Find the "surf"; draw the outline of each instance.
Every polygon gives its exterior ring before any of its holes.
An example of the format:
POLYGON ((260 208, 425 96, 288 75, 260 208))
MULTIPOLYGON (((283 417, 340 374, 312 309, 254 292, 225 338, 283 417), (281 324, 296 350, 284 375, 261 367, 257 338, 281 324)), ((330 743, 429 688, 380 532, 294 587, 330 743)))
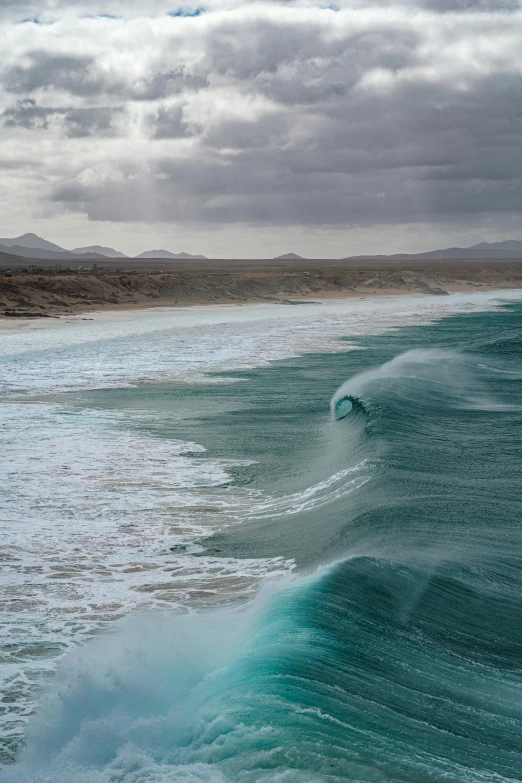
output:
MULTIPOLYGON (((319 783, 326 780, 471 782, 517 781, 522 762, 519 740, 522 730, 522 622, 519 600, 522 576, 519 518, 522 502, 522 444, 520 310, 507 308, 499 313, 467 316, 384 337, 365 338, 366 351, 310 357, 251 372, 246 383, 221 386, 217 398, 207 390, 170 390, 175 405, 186 393, 199 416, 177 434, 183 443, 204 443, 213 460, 235 448, 229 483, 204 490, 227 510, 227 521, 199 541, 201 563, 249 563, 277 557, 293 560, 293 572, 266 581, 256 597, 211 611, 149 613, 127 622, 66 656, 28 731, 26 746, 15 765, 0 774, 1 783, 163 783, 174 780, 208 783, 319 783), (340 420, 331 411, 345 396, 361 402, 340 420), (204 415, 206 394, 213 402, 204 415)), ((156 391, 164 407, 166 389, 156 391)))

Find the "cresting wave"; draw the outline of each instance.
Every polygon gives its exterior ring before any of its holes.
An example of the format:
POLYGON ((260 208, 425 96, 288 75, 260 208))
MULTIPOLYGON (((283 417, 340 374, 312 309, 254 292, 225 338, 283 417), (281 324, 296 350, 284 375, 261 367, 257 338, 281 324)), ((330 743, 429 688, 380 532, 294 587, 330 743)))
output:
POLYGON ((481 392, 482 382, 478 375, 479 368, 475 359, 447 350, 436 350, 416 349, 408 351, 377 367, 369 369, 342 384, 332 397, 331 404, 332 415, 336 419, 343 418, 354 409, 364 407, 364 401, 377 400, 381 398, 385 401, 392 398, 405 404, 412 403, 421 406, 429 405, 430 399, 442 406, 445 404, 449 406, 460 405, 469 407, 479 404, 485 391, 481 392))
MULTIPOLYGON (((245 462, 261 435, 267 439, 267 486, 236 495, 234 521, 201 542, 203 556, 293 558, 298 572, 268 581, 252 604, 176 617, 169 613, 129 620, 114 635, 94 641, 65 658, 52 689, 30 726, 26 749, 17 764, 0 774, 1 783, 171 783, 321 783, 325 781, 359 781, 363 783, 515 783, 522 768, 522 620, 519 597, 522 586, 522 551, 518 521, 522 505, 522 310, 517 306, 498 313, 457 318, 423 330, 369 341, 367 351, 301 362, 302 374, 289 368, 261 371, 247 383, 222 389, 224 411, 240 400, 233 417, 223 414, 227 431, 236 425, 245 442, 236 458, 245 462), (343 362, 351 367, 350 377, 332 397, 331 410, 346 396, 361 404, 341 421, 329 421, 324 402, 342 376, 343 362), (278 406, 262 410, 260 402, 275 388, 278 406), (308 392, 296 411, 296 394, 305 378, 308 392), (418 341, 438 345, 433 349, 418 348, 418 341)), ((210 450, 213 425, 220 443, 224 432, 215 409, 203 422, 210 450)))

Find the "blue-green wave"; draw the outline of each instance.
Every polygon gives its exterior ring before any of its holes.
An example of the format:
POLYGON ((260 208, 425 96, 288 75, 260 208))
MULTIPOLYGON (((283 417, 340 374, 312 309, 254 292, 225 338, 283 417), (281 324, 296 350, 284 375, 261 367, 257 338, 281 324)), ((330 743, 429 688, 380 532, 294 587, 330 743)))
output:
POLYGON ((18 764, 0 775, 2 782, 164 783, 168 781, 256 783, 318 783, 322 781, 472 783, 522 780, 522 552, 520 527, 522 497, 522 309, 515 305, 497 313, 465 316, 379 338, 366 338, 364 350, 330 357, 308 357, 246 374, 250 383, 191 393, 227 397, 222 416, 202 416, 189 426, 207 431, 206 445, 234 456, 257 457, 259 473, 237 472, 236 481, 271 490, 271 501, 253 508, 243 522, 206 541, 205 552, 232 557, 282 555, 296 559, 297 574, 267 587, 248 609, 235 608, 185 617, 138 618, 109 639, 101 639, 70 657, 30 729, 27 747, 18 764), (344 397, 361 403, 339 421, 328 416, 328 399, 335 388, 332 411, 344 397))

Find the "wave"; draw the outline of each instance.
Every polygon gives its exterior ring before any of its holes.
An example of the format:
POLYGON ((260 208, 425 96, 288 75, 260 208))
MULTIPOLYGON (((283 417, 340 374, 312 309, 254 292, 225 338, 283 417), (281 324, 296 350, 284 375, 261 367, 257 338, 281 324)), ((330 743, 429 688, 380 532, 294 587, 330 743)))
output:
POLYGON ((478 376, 478 367, 475 359, 453 351, 443 350, 414 349, 403 353, 377 367, 364 371, 342 384, 332 397, 331 409, 334 414, 343 404, 343 400, 349 400, 353 406, 381 402, 401 402, 424 406, 436 401, 439 405, 464 405, 471 406, 484 399, 486 394, 482 380, 478 376))
POLYGON ((522 617, 519 600, 522 578, 519 521, 522 479, 521 357, 514 341, 508 359, 495 348, 490 352, 478 334, 467 351, 413 349, 353 376, 332 396, 332 411, 343 398, 357 402, 341 423, 323 418, 325 450, 308 451, 298 472, 301 485, 288 491, 245 494, 245 505, 237 508, 237 522, 204 541, 204 553, 230 557, 290 557, 296 561, 297 573, 267 584, 251 605, 184 616, 137 617, 108 638, 99 639, 68 657, 29 732, 26 749, 17 764, 0 774, 1 783, 171 783, 320 783, 328 781, 358 781, 366 783, 514 783, 522 770, 522 617))
POLYGON ((0 776, 3 783, 120 783, 162 783, 179 780, 194 783, 314 782, 331 780, 384 781, 516 781, 522 758, 519 741, 522 718, 517 660, 507 616, 494 618, 497 641, 493 651, 481 642, 483 599, 442 573, 427 580, 424 573, 373 558, 353 558, 306 581, 284 584, 245 613, 226 611, 182 618, 143 618, 128 624, 116 638, 100 640, 70 658, 29 733, 29 747, 20 763, 0 776))

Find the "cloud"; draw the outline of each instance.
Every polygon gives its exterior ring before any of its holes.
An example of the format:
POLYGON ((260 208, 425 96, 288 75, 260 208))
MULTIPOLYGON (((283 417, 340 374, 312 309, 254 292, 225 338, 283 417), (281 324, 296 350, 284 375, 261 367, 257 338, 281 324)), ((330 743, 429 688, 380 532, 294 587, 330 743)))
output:
POLYGON ((23 128, 35 131, 48 129, 51 123, 59 125, 65 135, 72 138, 78 137, 115 135, 116 131, 115 121, 120 118, 124 111, 123 107, 101 107, 68 109, 45 106, 39 106, 34 99, 26 98, 18 101, 15 107, 6 109, 0 114, 0 118, 6 128, 23 128))
POLYGON ((116 122, 121 119, 124 109, 120 107, 92 107, 90 108, 81 108, 71 109, 66 112, 64 116, 64 120, 65 132, 67 136, 79 138, 91 136, 102 137, 109 135, 117 135, 116 122))
POLYGON ((180 138, 190 136, 189 129, 184 121, 183 112, 183 105, 174 105, 170 106, 159 106, 155 114, 148 115, 148 123, 152 131, 152 136, 157 139, 180 138))
MULTIPOLYGON (((88 3, 82 0, 0 0, 0 13, 24 20, 35 21, 61 17, 65 12, 91 16, 98 16, 108 18, 128 18, 132 16, 143 16, 144 12, 142 0, 92 0, 88 3)), ((438 13, 457 12, 499 12, 516 10, 521 7, 519 0, 336 0, 330 7, 338 9, 373 7, 384 8, 405 6, 431 10, 438 13)), ((170 15, 174 17, 184 17, 199 16, 210 11, 247 7, 252 4, 247 0, 209 0, 203 5, 197 0, 189 0, 177 5, 167 0, 150 0, 147 4, 147 14, 153 16, 170 15)), ((315 7, 316 3, 311 0, 289 0, 285 5, 298 8, 315 7)))
MULTIPOLYGON (((221 9, 216 3, 195 16, 196 5, 176 11, 157 4, 138 18, 138 5, 107 4, 107 13, 119 11, 123 17, 97 16, 80 2, 68 4, 68 13, 49 24, 7 24, 0 78, 5 108, 2 115, 4 140, 34 159, 35 139, 43 141, 46 188, 39 188, 40 198, 60 212, 86 216, 93 221, 169 222, 177 225, 342 226, 451 221, 519 214, 522 202, 522 62, 522 16, 514 2, 405 0, 401 3, 373 2, 331 10, 305 2, 242 4, 221 9), (62 139, 62 147, 45 146, 45 139, 62 139)), ((58 5, 46 9, 58 14, 58 5)))
POLYGON ((520 6, 519 0, 423 0, 411 4, 439 13, 456 12, 485 12, 489 13, 493 12, 514 11, 518 10, 520 6))
POLYGON ((94 61, 92 57, 76 56, 72 54, 58 55, 41 50, 28 52, 24 55, 28 62, 24 65, 14 65, 3 72, 3 87, 8 93, 25 94, 47 89, 62 90, 84 96, 99 94, 102 85, 100 79, 92 75, 91 71, 94 61))
POLYGON ((34 99, 27 98, 16 102, 16 107, 5 109, 1 115, 2 119, 6 127, 19 127, 29 129, 47 129, 49 124, 49 120, 56 112, 51 109, 39 107, 34 99))

